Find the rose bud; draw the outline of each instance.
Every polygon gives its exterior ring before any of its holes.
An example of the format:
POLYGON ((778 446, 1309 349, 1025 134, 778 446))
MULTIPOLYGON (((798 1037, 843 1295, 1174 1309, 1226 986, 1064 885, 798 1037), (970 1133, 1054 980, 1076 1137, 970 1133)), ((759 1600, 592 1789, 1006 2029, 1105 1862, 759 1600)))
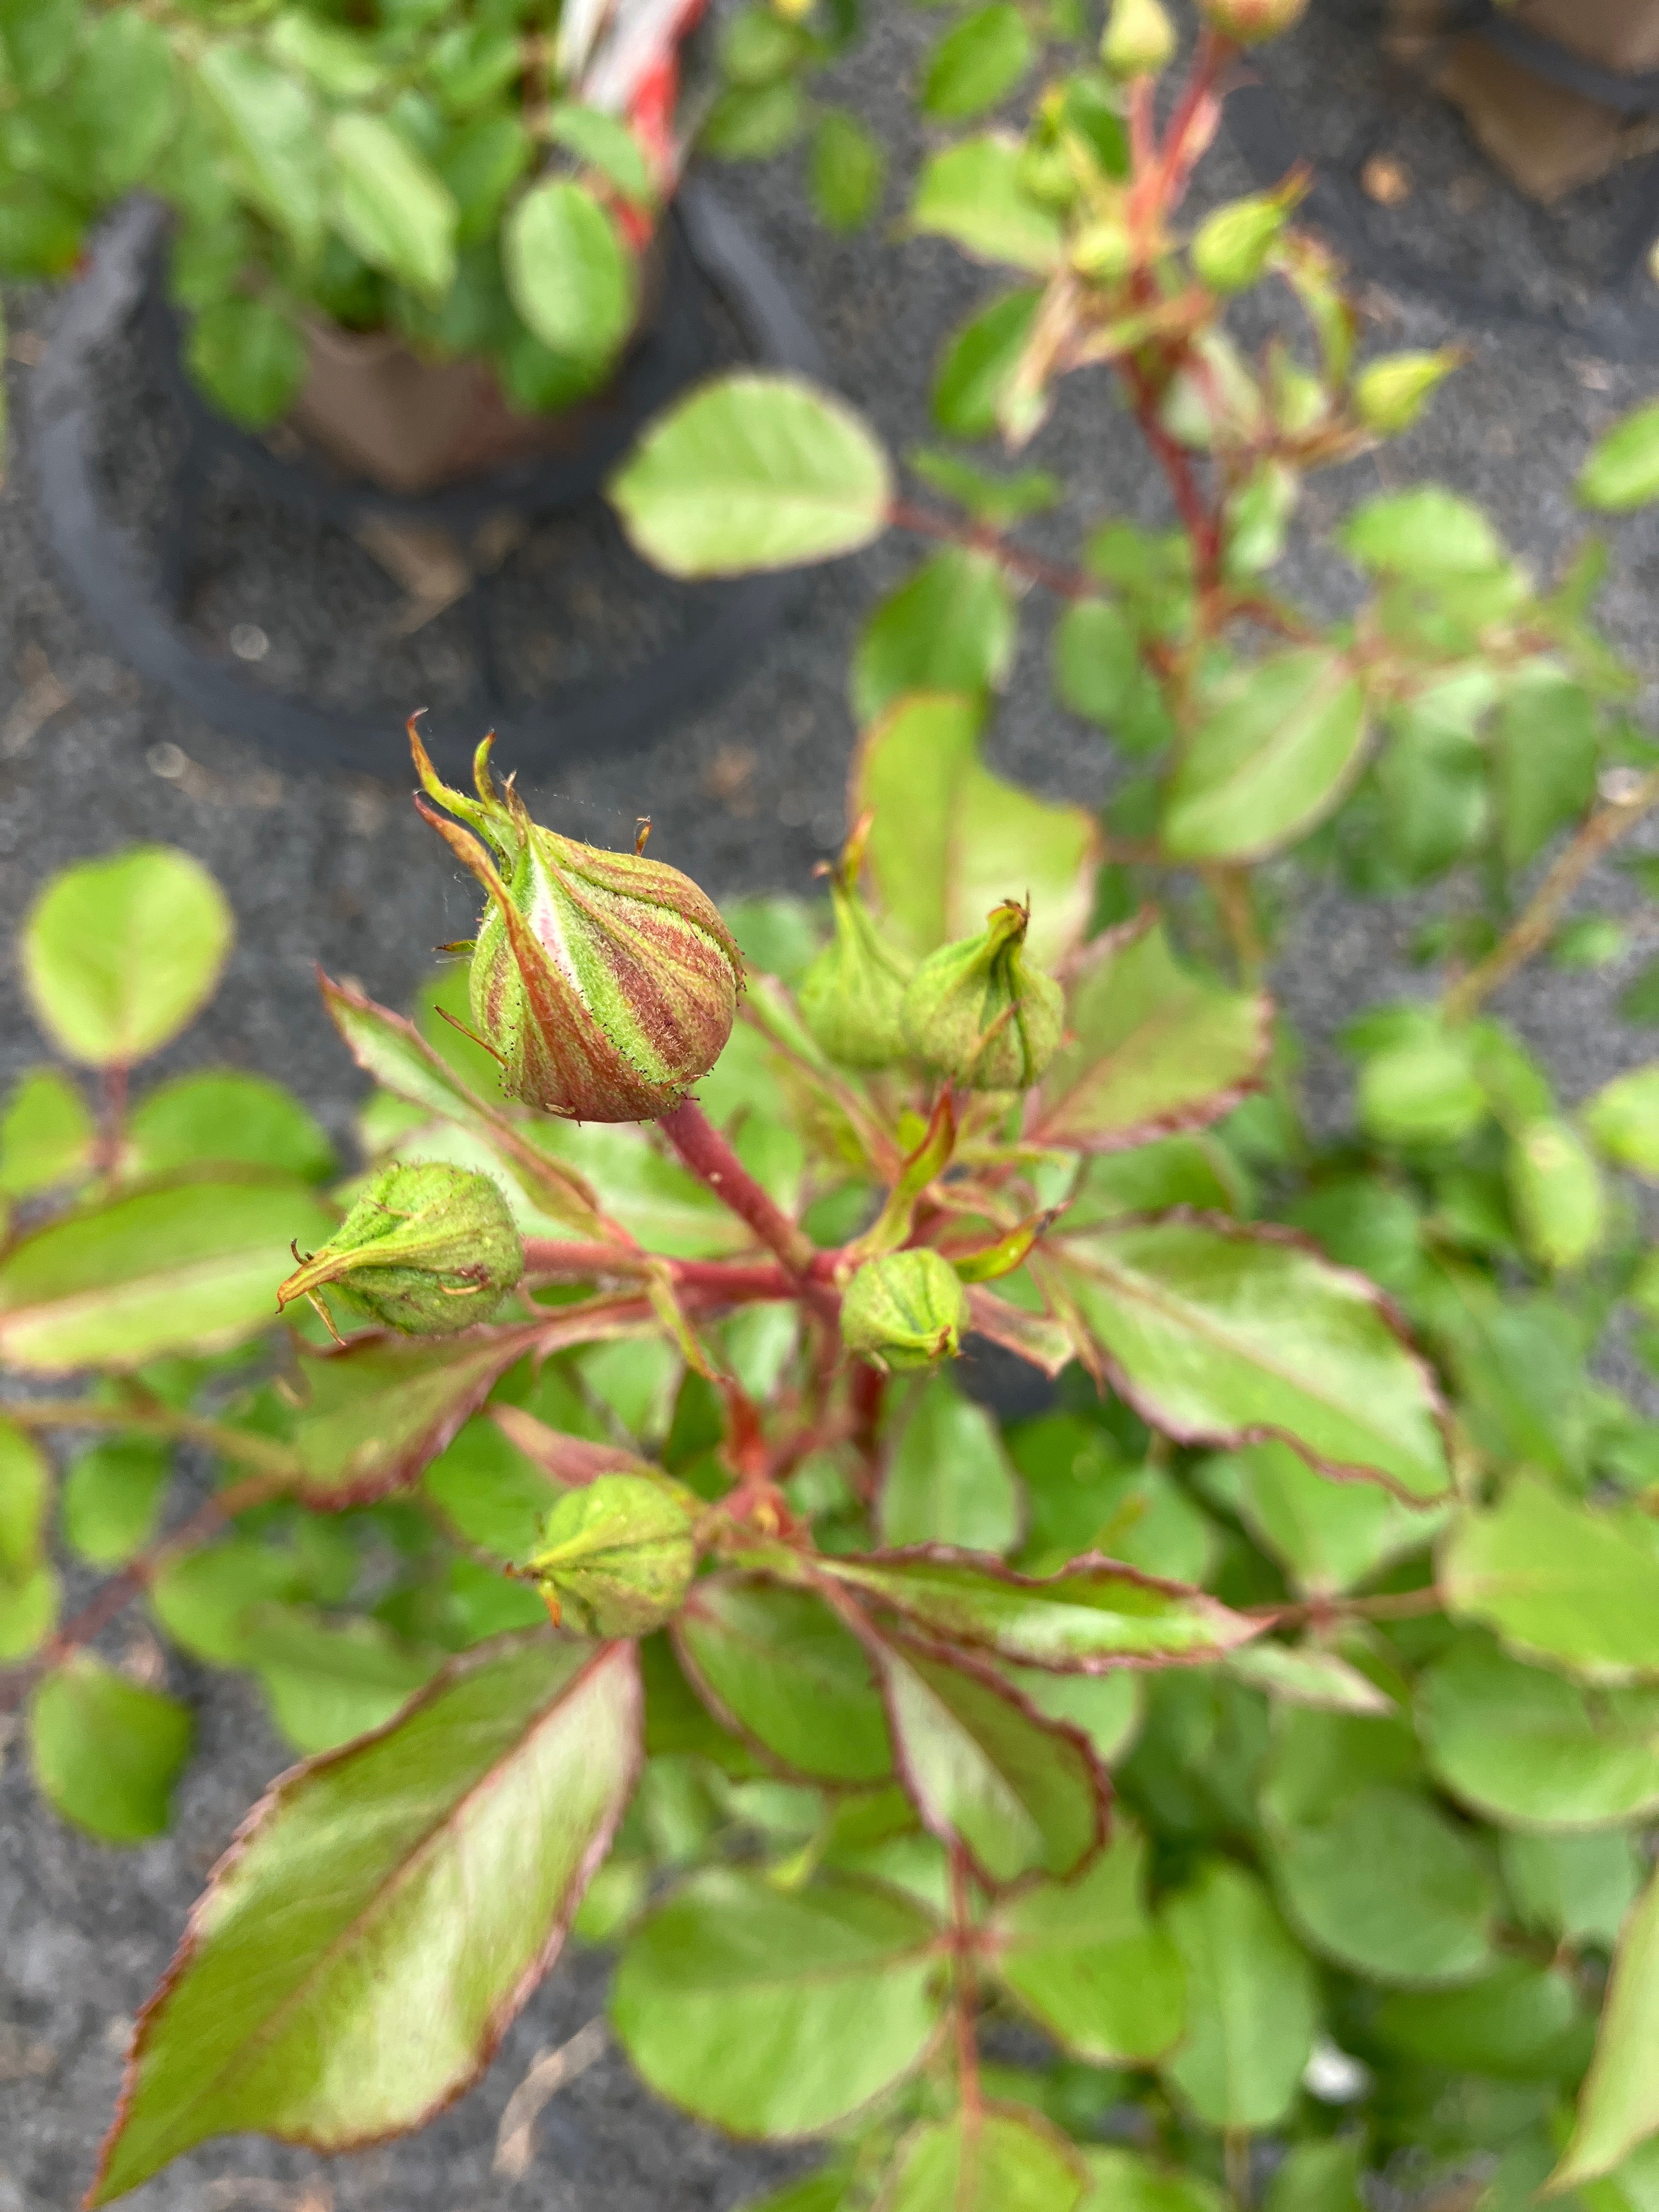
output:
POLYGON ((830 878, 835 927, 835 939, 817 956, 800 981, 798 995, 801 1014, 815 1039, 830 1058, 848 1066, 873 1069, 887 1067, 908 1057, 909 1048, 902 1022, 905 972, 878 935, 873 918, 855 888, 872 817, 866 813, 855 826, 830 878))
POLYGON ((1310 0, 1200 0, 1200 11, 1212 27, 1226 38, 1242 46, 1251 46, 1289 31, 1302 19, 1310 0))
POLYGON ((448 1334, 489 1318, 519 1282, 524 1267, 521 1238, 501 1190, 488 1175, 442 1164, 392 1164, 376 1174, 329 1243, 301 1263, 277 1290, 278 1308, 305 1297, 336 1334, 319 1291, 327 1286, 348 1312, 410 1334, 448 1334))
POLYGON ((579 1633, 607 1638, 644 1635, 660 1626, 680 1609, 696 1565, 693 1519, 700 1501, 663 1477, 619 1473, 602 1475, 560 1499, 547 1517, 539 1547, 527 1563, 556 1623, 579 1633))
POLYGON ((960 1086, 980 1091, 1022 1091, 1037 1081, 1058 1047, 1063 1020, 1063 994, 1054 981, 1024 964, 1022 948, 1029 922, 1029 904, 1007 900, 991 911, 984 933, 936 950, 918 969, 907 990, 904 1012, 907 1030, 915 1054, 960 1086))
POLYGON ((1101 60, 1111 76, 1122 79, 1162 73, 1174 57, 1178 43, 1175 27, 1159 0, 1113 0, 1099 48, 1101 60))
POLYGON ((932 1248, 914 1246, 868 1261, 855 1273, 842 1297, 840 1329, 846 1349, 884 1370, 902 1371, 923 1367, 958 1354, 961 1337, 970 1323, 963 1285, 948 1261, 932 1248))
POLYGON ((469 826, 448 822, 419 798, 416 805, 489 895, 472 955, 469 998, 480 1042, 500 1060, 505 1093, 550 1115, 606 1122, 655 1120, 672 1109, 719 1058, 732 1029, 743 968, 738 949, 712 901, 683 873, 660 862, 581 844, 532 823, 511 780, 498 792, 488 764, 493 735, 482 743, 474 759, 477 800, 450 789, 439 780, 410 720, 409 734, 420 781, 429 797, 469 826))

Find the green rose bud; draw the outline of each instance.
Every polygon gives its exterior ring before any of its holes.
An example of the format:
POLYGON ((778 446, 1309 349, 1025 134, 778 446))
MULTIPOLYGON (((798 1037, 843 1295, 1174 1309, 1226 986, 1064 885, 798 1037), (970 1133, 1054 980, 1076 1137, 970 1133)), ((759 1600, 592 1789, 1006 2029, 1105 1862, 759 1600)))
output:
POLYGON ((1086 223, 1071 242, 1070 258, 1073 267, 1087 278, 1101 283, 1115 283, 1128 273, 1134 262, 1134 246, 1127 225, 1120 220, 1106 216, 1086 223))
POLYGON ((1432 352, 1406 352, 1389 356, 1367 366, 1354 380, 1352 396, 1356 414, 1366 427, 1382 435, 1395 434, 1409 428, 1417 419, 1431 394, 1441 381, 1468 358, 1464 352, 1455 347, 1432 352))
POLYGON ((494 1180, 483 1174, 441 1164, 393 1164, 376 1174, 334 1237, 283 1282, 276 1292, 279 1310, 297 1297, 307 1298, 333 1332, 333 1323, 319 1294, 327 1285, 349 1311, 409 1334, 448 1334, 489 1318, 518 1283, 523 1270, 523 1245, 505 1199, 494 1180))
POLYGON ((1251 46, 1281 34, 1293 27, 1306 11, 1309 0, 1200 0, 1200 11, 1210 26, 1226 38, 1241 46, 1251 46))
POLYGON ((1008 900, 992 910, 983 933, 941 948, 921 963, 907 990, 904 1008, 906 1027, 915 1054, 960 1086, 980 1091, 1024 1090, 1038 1080, 1060 1042, 1063 1017, 1063 994, 1052 979, 1026 966, 1021 952, 1029 922, 1029 905, 1008 900))
POLYGON ((1166 68, 1175 54, 1177 41, 1174 25, 1159 0, 1114 0, 1100 45, 1100 58, 1111 75, 1124 79, 1158 74, 1166 68))
POLYGON ((962 1335, 970 1325, 967 1297, 962 1284, 948 1261, 931 1248, 916 1246, 868 1261, 854 1276, 844 1294, 841 1311, 841 1333, 846 1349, 884 1370, 903 1371, 924 1367, 958 1354, 962 1335))
POLYGON ((469 996, 481 1041, 501 1061, 504 1091, 544 1112, 582 1121, 651 1121, 671 1110, 720 1055, 732 1028, 741 975, 741 957, 714 903, 683 873, 661 863, 577 843, 531 822, 512 780, 498 793, 489 769, 489 737, 476 754, 477 801, 447 787, 438 778, 410 721, 409 736, 424 791, 477 835, 470 835, 418 799, 416 805, 489 894, 472 957, 469 996))
POLYGON ((1224 204, 1207 217, 1194 235, 1188 252, 1194 273, 1210 289, 1228 294, 1245 290, 1261 278, 1303 188, 1300 179, 1273 193, 1258 194, 1224 204))
POLYGON ((620 1473, 602 1475, 560 1499, 547 1517, 539 1547, 527 1563, 556 1622, 579 1633, 606 1638, 642 1636, 659 1627, 680 1609, 696 1564, 691 1523, 699 1501, 664 1478, 620 1473))
POLYGON ((857 892, 857 879, 872 817, 867 814, 856 824, 830 877, 836 938, 813 961, 800 981, 798 995, 801 1014, 817 1042, 830 1057, 848 1066, 875 1069, 890 1066, 908 1056, 908 1044, 902 1022, 905 972, 879 938, 872 915, 857 892))

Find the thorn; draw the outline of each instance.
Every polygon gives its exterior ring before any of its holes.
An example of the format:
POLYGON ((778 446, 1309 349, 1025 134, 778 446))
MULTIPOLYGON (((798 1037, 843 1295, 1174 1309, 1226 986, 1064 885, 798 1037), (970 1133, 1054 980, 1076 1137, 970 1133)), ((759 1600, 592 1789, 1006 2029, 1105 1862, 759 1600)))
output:
POLYGON ((636 818, 636 831, 635 849, 636 855, 643 854, 652 829, 652 818, 648 814, 636 818))

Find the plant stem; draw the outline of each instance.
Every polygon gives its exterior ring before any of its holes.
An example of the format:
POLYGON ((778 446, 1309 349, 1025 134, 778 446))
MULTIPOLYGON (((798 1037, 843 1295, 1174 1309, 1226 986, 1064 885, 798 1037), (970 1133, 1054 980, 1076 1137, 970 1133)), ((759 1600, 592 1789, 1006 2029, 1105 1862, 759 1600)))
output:
POLYGON ((1494 951, 1447 989, 1442 1002, 1442 1013, 1450 1022, 1468 1019, 1486 999, 1545 946, 1577 886, 1596 861, 1629 831, 1659 800, 1659 769, 1639 779, 1627 797, 1613 801, 1589 817, 1548 871, 1533 899, 1494 951))
POLYGON ((524 1243, 526 1277, 538 1283, 580 1283, 610 1278, 630 1281, 644 1279, 657 1269, 665 1269, 674 1285, 714 1298, 723 1297, 736 1304, 794 1296, 795 1280, 775 1263, 680 1260, 635 1252, 618 1252, 615 1246, 556 1239, 526 1238, 524 1243))
POLYGON ((21 1704, 31 1680, 94 1639, 175 1559, 196 1548, 228 1521, 284 1493, 287 1479, 267 1474, 249 1478, 220 1491, 166 1535, 136 1556, 124 1569, 104 1583, 83 1607, 64 1623, 33 1661, 0 1678, 0 1712, 13 1711, 21 1704))
POLYGON ((133 1430, 204 1445, 227 1459, 260 1471, 275 1480, 287 1480, 295 1470, 291 1454, 272 1440, 226 1426, 204 1417, 179 1413, 163 1407, 127 1407, 84 1400, 49 1400, 29 1402, 3 1401, 3 1418, 20 1427, 30 1430, 91 1428, 133 1430))
POLYGON ((657 1122, 684 1164, 752 1230, 759 1240, 775 1254, 787 1275, 803 1284, 813 1274, 819 1251, 805 1232, 783 1212, 741 1164, 726 1139, 714 1128, 695 1100, 689 1097, 657 1122))
POLYGON ((1014 544, 986 526, 964 523, 908 501, 894 501, 888 513, 890 525, 986 555, 1008 571, 1046 587, 1060 597, 1075 600, 1102 596, 1100 585, 1085 571, 1056 563, 1014 544))

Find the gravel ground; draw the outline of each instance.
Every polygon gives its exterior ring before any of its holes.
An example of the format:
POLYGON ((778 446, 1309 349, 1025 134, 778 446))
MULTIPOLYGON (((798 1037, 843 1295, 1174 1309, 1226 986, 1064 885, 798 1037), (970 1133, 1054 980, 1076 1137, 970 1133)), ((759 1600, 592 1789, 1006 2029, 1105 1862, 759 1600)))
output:
MULTIPOLYGON (((359 1086, 313 1000, 315 960, 397 1004, 428 965, 432 945, 469 929, 475 900, 410 811, 400 732, 388 720, 384 781, 291 771, 191 717, 120 666, 46 558, 24 447, 0 507, 0 929, 8 941, 37 885, 63 861, 147 838, 195 851, 230 889, 241 933, 229 975, 209 1018, 167 1057, 170 1067, 217 1059, 264 1070, 294 1085, 340 1131, 359 1086)), ((84 2186, 114 2093, 127 2021, 167 1960, 200 1880, 246 1804, 283 1762, 280 1747, 239 1688, 180 1676, 199 1708, 203 1747, 183 1790, 177 1832, 138 1852, 114 1854, 64 1831, 34 1808, 14 1748, 0 1790, 0 2212, 67 2212, 84 2186)), ((554 2100, 541 2120, 539 2154, 517 2185, 490 2178, 503 2103, 536 2053, 562 2043, 599 2009, 602 1965, 579 1956, 549 1978, 479 2089, 416 2142, 331 2165, 254 2142, 219 2147, 183 2162, 132 2200, 143 2212, 330 2212, 333 2206, 452 2211, 501 2199, 557 2212, 715 2212, 761 2185, 767 2162, 716 2143, 651 2102, 609 2054, 554 2100)), ((687 868, 717 894, 808 886, 811 863, 839 839, 850 725, 844 664, 860 611, 905 564, 908 549, 885 545, 816 574, 787 627, 763 640, 724 700, 630 756, 597 760, 529 794, 536 813, 580 834, 621 842, 648 811, 655 853, 687 868)), ((1544 574, 1578 533, 1567 489, 1589 436, 1651 386, 1642 373, 1597 362, 1540 332, 1468 333, 1471 362, 1409 441, 1312 489, 1306 518, 1317 529, 1374 485, 1436 475, 1483 501, 1544 574)), ((849 244, 826 238, 805 215, 788 161, 721 183, 793 285, 822 338, 831 377, 902 451, 916 436, 939 341, 988 285, 947 250, 886 225, 849 244)), ((1403 952, 1410 918, 1321 892, 1304 906, 1279 966, 1281 991, 1314 1048, 1310 1079, 1322 1111, 1339 1102, 1343 1078, 1321 1040, 1358 1006, 1413 985, 1403 952)), ((1628 967, 1587 977, 1543 970, 1509 993, 1502 1007, 1545 1053, 1570 1101, 1651 1048, 1609 1012, 1628 967)), ((1043 678, 1048 610, 1036 607, 991 744, 998 765, 1042 790, 1092 800, 1105 789, 1106 759, 1096 737, 1048 704, 1043 678)), ((1096 508, 1162 514, 1159 485, 1100 386, 1068 396, 1033 453, 1096 508)), ((933 19, 886 27, 846 72, 842 94, 886 131, 902 175, 917 149, 902 95, 933 19)), ((1651 520, 1621 526, 1607 619, 1650 680, 1659 648, 1649 613, 1659 556, 1651 520)), ((1422 174, 1446 180, 1443 126, 1394 85, 1343 143, 1422 157, 1422 174)), ((38 1050, 9 972, 0 975, 0 1083, 38 1050)), ((1448 331, 1435 313, 1375 295, 1383 343, 1438 343, 1448 331)), ((1506 218, 1498 237, 1541 292, 1553 282, 1535 224, 1506 218)), ((26 300, 14 325, 15 386, 51 327, 51 304, 26 300)), ((1297 556, 1285 581, 1317 602, 1331 586, 1316 550, 1297 556)), ((1317 86, 1312 46, 1286 65, 1291 92, 1317 86)), ((1240 189, 1243 173, 1224 148, 1208 189, 1240 189)), ((1628 904, 1623 878, 1592 886, 1594 903, 1628 904)))

